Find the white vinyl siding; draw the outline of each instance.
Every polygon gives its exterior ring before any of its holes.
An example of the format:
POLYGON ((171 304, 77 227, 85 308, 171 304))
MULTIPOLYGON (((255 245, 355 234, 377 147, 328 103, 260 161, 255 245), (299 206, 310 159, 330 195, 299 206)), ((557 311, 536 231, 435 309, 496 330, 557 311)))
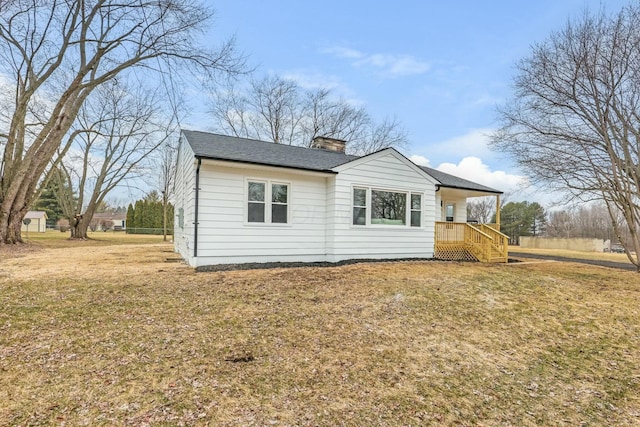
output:
POLYGON ((463 190, 442 188, 438 193, 440 197, 437 203, 438 208, 437 221, 447 221, 447 206, 453 205, 453 222, 463 222, 461 223, 467 222, 466 209, 468 193, 463 190))
POLYGON ((174 245, 175 249, 189 264, 193 264, 193 256, 195 204, 195 182, 196 160, 193 152, 186 141, 181 137, 178 153, 173 199, 172 201, 176 218, 174 218, 174 245))
POLYGON ((336 261, 363 258, 383 259, 404 258, 429 258, 433 256, 436 189, 434 180, 423 173, 394 150, 385 150, 336 168, 337 174, 325 174, 264 166, 248 165, 203 159, 200 171, 198 221, 198 257, 193 256, 195 212, 195 171, 198 163, 187 144, 183 144, 180 151, 176 179, 175 207, 177 212, 183 208, 184 228, 175 227, 175 248, 193 266, 240 263, 336 261), (404 224, 371 224, 371 191, 402 193, 406 198, 404 224), (264 222, 249 222, 248 217, 249 202, 264 203, 264 222), (263 183, 265 192, 259 200, 249 200, 248 187, 250 182, 263 183), (354 208, 365 208, 365 225, 354 225, 354 208), (366 190, 365 206, 360 199, 355 205, 353 191, 358 188, 366 190), (411 203, 413 195, 420 195, 419 209, 411 203), (286 210, 286 223, 273 223, 275 205, 277 220, 283 220, 286 210), (416 215, 419 219, 419 227, 411 218, 416 215))
POLYGON ((311 262, 325 260, 326 186, 326 176, 314 176, 281 170, 257 170, 250 168, 220 166, 203 161, 200 178, 199 238, 197 265, 208 265, 229 263, 294 261, 311 262), (265 206, 266 219, 270 220, 273 215, 270 205, 286 206, 283 202, 273 202, 273 185, 287 185, 287 223, 252 223, 247 221, 247 190, 249 181, 266 183, 265 206))
POLYGON ((411 166, 398 154, 392 151, 386 151, 369 156, 347 165, 336 168, 339 173, 335 179, 335 200, 333 208, 327 219, 331 227, 335 230, 332 244, 328 251, 334 261, 359 258, 429 258, 433 256, 434 244, 435 200, 435 186, 433 181, 411 166), (421 227, 389 225, 353 226, 353 197, 352 192, 354 188, 366 188, 394 192, 422 194, 421 227))

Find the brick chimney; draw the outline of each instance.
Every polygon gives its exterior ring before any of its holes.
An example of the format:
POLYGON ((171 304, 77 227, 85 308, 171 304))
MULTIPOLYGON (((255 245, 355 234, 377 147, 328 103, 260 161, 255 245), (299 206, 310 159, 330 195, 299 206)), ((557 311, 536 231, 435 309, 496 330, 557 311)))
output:
POLYGON ((330 151, 334 151, 344 153, 346 146, 346 141, 344 140, 332 138, 321 136, 316 136, 312 141, 311 148, 322 149, 330 151))

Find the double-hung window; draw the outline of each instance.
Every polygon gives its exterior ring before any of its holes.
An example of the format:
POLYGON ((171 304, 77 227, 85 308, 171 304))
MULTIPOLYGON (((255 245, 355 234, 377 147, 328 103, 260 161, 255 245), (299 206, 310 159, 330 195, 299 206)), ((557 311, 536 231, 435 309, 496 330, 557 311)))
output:
POLYGON ((275 183, 271 185, 271 223, 288 223, 288 184, 281 184, 275 183))
POLYGON ((410 223, 412 227, 421 227, 422 202, 422 198, 421 194, 411 193, 411 218, 410 223))
POLYGON ((252 223, 268 223, 285 224, 289 222, 289 184, 265 181, 249 180, 247 183, 247 222, 252 223))
POLYGON ((353 188, 353 225, 366 225, 367 203, 367 189, 363 188, 353 188))
POLYGON ((248 181, 248 222, 264 223, 265 220, 266 182, 260 182, 248 181))

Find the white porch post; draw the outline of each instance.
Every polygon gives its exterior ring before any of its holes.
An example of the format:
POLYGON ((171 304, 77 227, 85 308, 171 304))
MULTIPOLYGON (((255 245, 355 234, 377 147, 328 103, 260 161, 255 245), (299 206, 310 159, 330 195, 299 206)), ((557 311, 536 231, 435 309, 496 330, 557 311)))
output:
POLYGON ((496 223, 498 227, 498 231, 500 228, 500 194, 496 195, 496 223))

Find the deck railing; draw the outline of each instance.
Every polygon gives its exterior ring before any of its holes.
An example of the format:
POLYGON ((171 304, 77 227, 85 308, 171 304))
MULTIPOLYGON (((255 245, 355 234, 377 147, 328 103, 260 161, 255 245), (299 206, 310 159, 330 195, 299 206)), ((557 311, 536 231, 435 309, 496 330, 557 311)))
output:
POLYGON ((450 260, 478 260, 484 262, 500 261, 506 262, 508 257, 507 248, 507 237, 489 225, 473 225, 466 223, 442 222, 436 222, 435 227, 435 255, 437 258, 450 260))
POLYGON ((508 259, 508 236, 504 234, 499 231, 499 225, 495 224, 479 224, 480 230, 489 235, 492 239, 492 248, 495 252, 500 254, 500 258, 504 258, 506 263, 508 259))

